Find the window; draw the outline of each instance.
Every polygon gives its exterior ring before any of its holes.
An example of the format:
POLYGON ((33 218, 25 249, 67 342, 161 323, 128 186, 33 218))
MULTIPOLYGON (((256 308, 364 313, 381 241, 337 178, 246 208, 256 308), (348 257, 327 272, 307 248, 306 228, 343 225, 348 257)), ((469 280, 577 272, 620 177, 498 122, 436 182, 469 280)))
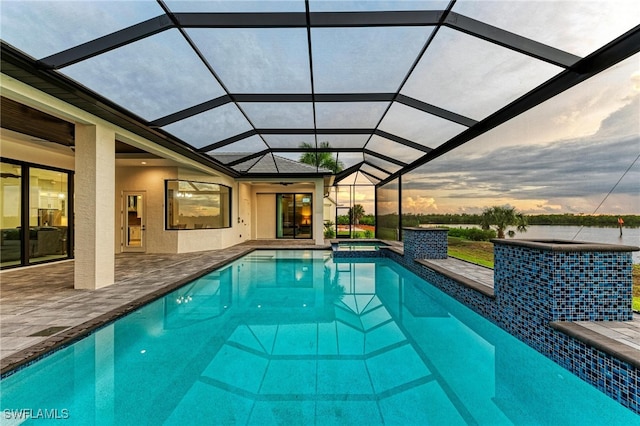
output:
POLYGON ((179 180, 166 180, 165 184, 166 206, 166 229, 172 230, 181 229, 201 229, 208 228, 212 229, 227 228, 231 226, 231 188, 220 184, 179 180))

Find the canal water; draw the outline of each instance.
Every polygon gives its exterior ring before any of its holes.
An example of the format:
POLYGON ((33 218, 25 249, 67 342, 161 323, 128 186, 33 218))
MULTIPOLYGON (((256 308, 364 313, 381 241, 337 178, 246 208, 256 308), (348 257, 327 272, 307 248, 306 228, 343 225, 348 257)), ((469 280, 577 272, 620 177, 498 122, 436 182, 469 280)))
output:
MULTIPOLYGON (((559 226, 537 225, 529 225, 525 233, 516 232, 514 239, 553 239, 572 240, 584 242, 591 242, 628 245, 633 246, 640 246, 640 228, 623 228, 621 237, 619 228, 601 227, 559 226)), ((454 224, 448 224, 443 226, 452 227, 461 227, 466 228, 479 227, 478 225, 454 224)), ((634 263, 640 263, 640 252, 637 251, 632 254, 634 263)), ((508 229, 515 229, 513 226, 508 229)))

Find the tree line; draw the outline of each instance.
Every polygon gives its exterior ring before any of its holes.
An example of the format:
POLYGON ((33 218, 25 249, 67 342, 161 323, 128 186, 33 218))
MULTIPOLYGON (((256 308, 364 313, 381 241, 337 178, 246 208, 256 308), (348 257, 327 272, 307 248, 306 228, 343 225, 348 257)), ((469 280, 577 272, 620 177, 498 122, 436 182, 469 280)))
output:
MULTIPOLYGON (((618 227, 618 219, 622 217, 625 227, 640 227, 640 215, 593 215, 559 214, 542 214, 540 215, 526 215, 528 225, 575 226, 612 227, 618 227)), ((403 215, 403 226, 405 226, 405 217, 408 223, 423 224, 469 224, 482 225, 482 214, 464 214, 411 214, 403 215)))

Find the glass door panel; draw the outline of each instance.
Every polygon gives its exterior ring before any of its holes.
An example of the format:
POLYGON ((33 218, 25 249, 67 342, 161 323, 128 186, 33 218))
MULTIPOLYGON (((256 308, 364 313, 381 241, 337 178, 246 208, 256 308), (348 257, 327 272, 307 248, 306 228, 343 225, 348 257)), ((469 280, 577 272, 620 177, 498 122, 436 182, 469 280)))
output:
POLYGON ((296 221, 298 225, 296 232, 296 238, 311 238, 312 234, 312 217, 311 194, 295 194, 296 206, 296 221))
POLYGON ((124 192, 124 199, 125 207, 123 210, 123 217, 124 241, 123 245, 124 251, 133 252, 143 252, 146 250, 145 245, 145 212, 144 203, 146 198, 142 192, 124 192))
POLYGON ((0 258, 2 267, 14 265, 19 265, 21 262, 22 244, 21 231, 22 197, 21 193, 22 169, 20 165, 11 164, 2 162, 0 163, 2 175, 0 182, 0 228, 1 232, 0 239, 0 258))
POLYGON ((68 223, 68 173, 32 167, 29 174, 29 264, 37 262, 67 257, 68 223))

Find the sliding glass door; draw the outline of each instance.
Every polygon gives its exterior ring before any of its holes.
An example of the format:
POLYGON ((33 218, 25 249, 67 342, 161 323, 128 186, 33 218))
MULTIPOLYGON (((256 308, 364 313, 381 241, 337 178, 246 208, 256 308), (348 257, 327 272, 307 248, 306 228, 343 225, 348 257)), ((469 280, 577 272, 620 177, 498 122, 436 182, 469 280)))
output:
POLYGON ((43 167, 17 161, 3 159, 0 163, 2 174, 0 185, 0 231, 0 248, 1 268, 30 265, 37 263, 69 258, 71 251, 70 247, 72 223, 70 215, 71 209, 71 199, 72 173, 64 170, 43 167))
POLYGON ((276 234, 277 238, 309 239, 312 238, 312 229, 313 225, 312 220, 312 194, 308 193, 283 193, 276 194, 277 224, 276 234))

